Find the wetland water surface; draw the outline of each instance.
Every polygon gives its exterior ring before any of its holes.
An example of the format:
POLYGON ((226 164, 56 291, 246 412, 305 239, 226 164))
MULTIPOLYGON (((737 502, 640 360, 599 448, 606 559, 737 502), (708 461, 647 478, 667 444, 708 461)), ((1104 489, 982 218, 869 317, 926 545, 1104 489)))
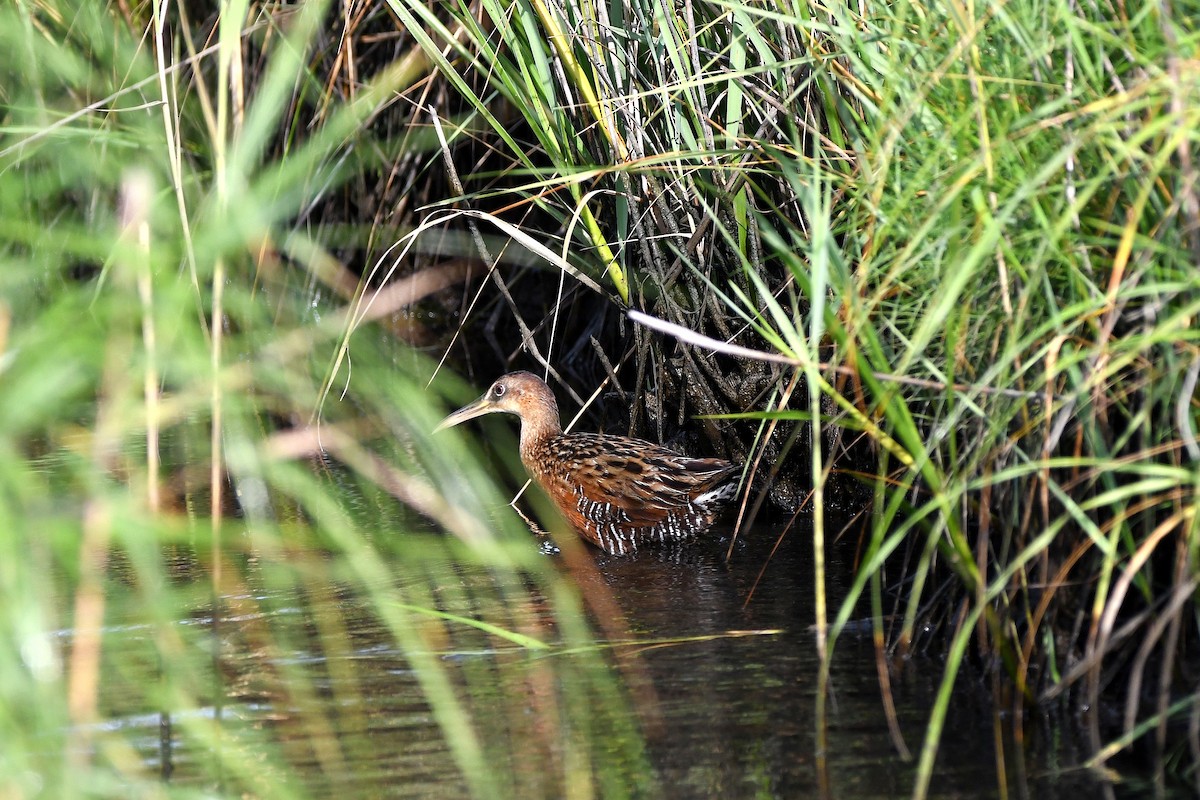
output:
MULTIPOLYGON (((789 798, 818 796, 814 704, 818 667, 812 631, 811 530, 801 523, 771 556, 779 530, 761 526, 726 559, 727 541, 711 541, 672 554, 650 550, 623 559, 588 550, 589 567, 578 579, 586 593, 605 587, 625 620, 599 627, 597 648, 606 650, 624 697, 643 712, 645 748, 633 744, 631 762, 615 769, 592 762, 603 794, 677 798, 789 798)), ((259 747, 274 760, 244 766, 257 782, 294 784, 300 796, 466 797, 468 790, 424 693, 428 688, 363 596, 335 585, 271 586, 229 594, 219 627, 222 653, 217 706, 172 714, 170 735, 164 737, 154 713, 116 711, 112 725, 135 729, 149 769, 160 770, 163 754, 171 762, 171 782, 220 788, 200 765, 212 745, 198 743, 188 717, 221 718, 227 741, 252 754, 259 747), (293 640, 263 633, 288 615, 302 617, 293 640), (288 678, 301 673, 320 677, 298 683, 288 678)), ((573 687, 547 688, 546 682, 593 681, 580 692, 595 711, 607 701, 585 669, 558 669, 570 653, 544 655, 496 645, 497 639, 473 630, 478 647, 456 638, 434 652, 472 706, 481 738, 510 742, 500 754, 483 747, 521 797, 557 797, 566 792, 551 766, 570 759, 556 744, 565 736, 611 737, 616 760, 635 735, 605 720, 577 722, 580 708, 560 699, 573 687), (559 659, 553 672, 516 679, 496 667, 503 660, 535 665, 542 659, 559 659), (563 721, 547 727, 546 716, 563 721)), ((1075 765, 1085 757, 1064 731, 1029 726, 1032 743, 1020 754, 1004 733, 1004 775, 998 775, 992 713, 984 687, 963 676, 941 744, 931 797, 973 797, 1017 797, 1073 797, 1102 787, 1075 765)), ((847 633, 837 642, 828 730, 830 797, 906 797, 912 790, 916 762, 901 760, 890 737, 868 636, 847 633)), ((941 671, 940 662, 911 661, 892 675, 897 719, 908 747, 917 754, 941 671)), ((454 586, 458 596, 471 594, 471 581, 448 559, 426 561, 419 571, 425 587, 454 586)), ((830 592, 836 604, 849 553, 841 544, 832 548, 830 592)), ((115 626, 109 628, 109 652, 151 633, 115 626)), ((179 579, 204 584, 202 571, 184 564, 179 579)), ((209 629, 212 620, 199 609, 190 624, 209 629)), ((444 620, 415 617, 417 625, 454 627, 444 620)))

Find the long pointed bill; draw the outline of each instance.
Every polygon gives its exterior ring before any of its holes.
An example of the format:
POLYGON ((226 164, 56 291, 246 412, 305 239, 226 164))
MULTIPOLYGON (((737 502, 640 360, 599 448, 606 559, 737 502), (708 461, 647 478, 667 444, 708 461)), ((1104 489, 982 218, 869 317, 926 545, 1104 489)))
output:
POLYGON ((472 403, 450 414, 434 428, 434 433, 486 414, 501 411, 485 397, 482 397, 472 403))

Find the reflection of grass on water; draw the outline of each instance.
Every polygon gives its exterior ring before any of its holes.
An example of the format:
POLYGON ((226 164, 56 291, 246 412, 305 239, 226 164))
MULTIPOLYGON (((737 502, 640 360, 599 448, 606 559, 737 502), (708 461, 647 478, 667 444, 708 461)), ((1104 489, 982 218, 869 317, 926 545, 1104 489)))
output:
POLYGON ((1196 706, 1197 404, 1200 230, 1196 8, 1176 2, 1127 18, 1124 4, 1021 0, 1000 4, 678 4, 429 6, 405 1, 226 7, 220 21, 187 18, 186 6, 45 0, 0 8, 0 301, 0 698, 0 795, 163 792, 145 733, 105 724, 108 714, 171 713, 171 742, 192 755, 178 773, 231 794, 306 796, 302 762, 327 775, 384 745, 359 712, 338 717, 317 701, 332 691, 346 708, 371 702, 354 662, 328 658, 321 669, 282 657, 312 647, 329 656, 354 650, 345 621, 332 614, 269 614, 282 596, 316 609, 345 585, 412 668, 465 790, 482 797, 636 795, 645 766, 632 715, 604 652, 592 646, 571 584, 532 552, 490 477, 453 435, 432 440, 431 368, 412 345, 436 340, 446 315, 401 310, 498 265, 465 316, 503 318, 560 371, 598 349, 633 396, 631 423, 656 428, 699 414, 710 442, 776 476, 776 500, 802 502, 821 532, 826 485, 857 480, 874 492, 849 603, 823 607, 823 535, 816 538, 819 643, 830 648, 861 597, 874 620, 885 706, 892 656, 928 649, 947 654, 944 684, 919 751, 916 794, 927 791, 951 686, 966 658, 995 671, 997 699, 1019 719, 1063 698, 1084 709, 1099 758, 1137 747, 1192 781, 1200 761, 1196 706), (293 710, 287 724, 233 727, 225 633, 275 661, 271 684, 293 710), (642 330, 594 331, 597 307, 636 306, 669 325, 769 354, 770 362, 714 358, 642 330), (482 637, 546 643, 549 626, 576 659, 529 659, 519 651, 451 667, 430 654, 482 637), (402 238, 431 206, 464 236, 402 238), (126 624, 147 631, 125 663, 110 631, 126 624), (453 536, 444 541, 414 533, 427 519, 453 536), (543 759, 536 782, 518 762, 543 759), (501 707, 509 728, 484 725, 501 707), (449 579, 446 558, 472 576, 449 579))

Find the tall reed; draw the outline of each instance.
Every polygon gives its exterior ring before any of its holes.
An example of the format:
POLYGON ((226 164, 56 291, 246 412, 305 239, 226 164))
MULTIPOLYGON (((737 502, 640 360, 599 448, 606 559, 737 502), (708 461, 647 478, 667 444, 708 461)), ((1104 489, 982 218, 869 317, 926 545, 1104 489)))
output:
MULTIPOLYGON (((538 553, 484 470, 453 440, 430 438, 444 400, 428 386, 434 365, 383 327, 358 332, 340 363, 358 281, 306 215, 378 166, 379 158, 353 158, 357 147, 372 149, 367 121, 430 68, 403 56, 350 99, 324 96, 312 56, 326 46, 327 3, 265 9, 231 1, 212 19, 188 18, 191 4, 104 4, 53 0, 6 5, 0 12, 0 135, 0 511, 7 532, 0 543, 0 793, 6 797, 210 794, 299 797, 384 790, 392 781, 440 775, 448 793, 486 797, 623 795, 648 788, 637 725, 603 659, 593 651, 577 593, 538 553)), ((435 141, 404 142, 395 156, 418 159, 435 141)))
MULTIPOLYGON (((1132 10, 1119 3, 1029 0, 1001 3, 868 3, 559 5, 532 1, 482 4, 482 23, 465 20, 460 53, 520 113, 545 161, 512 151, 512 173, 529 179, 506 194, 550 213, 578 264, 614 301, 650 311, 688 342, 704 336, 764 350, 763 363, 791 365, 787 372, 727 361, 694 347, 651 346, 640 328, 618 341, 610 363, 633 362, 635 375, 612 375, 625 391, 654 387, 646 405, 660 430, 667 414, 746 411, 763 426, 707 432, 735 454, 762 453, 771 473, 807 483, 814 514, 833 476, 862 476, 874 499, 852 596, 836 613, 831 634, 869 602, 881 650, 901 655, 933 650, 947 655, 944 683, 921 748, 916 796, 926 794, 951 687, 968 659, 1000 676, 997 699, 1011 695, 1015 719, 1064 695, 1085 708, 1099 760, 1147 735, 1159 760, 1194 776, 1200 744, 1168 731, 1195 729, 1197 407, 1200 204, 1197 199, 1196 13, 1188 2, 1132 10), (1118 725, 1102 725, 1101 706, 1117 708, 1118 725)), ((431 25, 418 4, 390 1, 408 25, 431 25)), ((521 321, 524 344, 545 360, 535 319, 521 321)), ((485 118, 486 93, 475 89, 472 106, 485 118)), ((548 321, 564 317, 562 305, 542 306, 548 321)), ((777 497, 806 498, 794 486, 777 497)))

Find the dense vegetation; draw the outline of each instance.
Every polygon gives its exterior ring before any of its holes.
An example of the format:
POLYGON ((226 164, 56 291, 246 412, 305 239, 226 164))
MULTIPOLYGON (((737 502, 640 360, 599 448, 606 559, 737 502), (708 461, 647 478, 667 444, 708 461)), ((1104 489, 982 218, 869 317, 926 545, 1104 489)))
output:
MULTIPOLYGON (((569 577, 529 553, 519 521, 488 516, 503 496, 460 445, 428 439, 449 376, 433 364, 445 356, 484 383, 502 362, 549 368, 579 401, 604 380, 629 417, 594 412, 599 422, 754 462, 777 505, 822 519, 829 498, 862 506, 860 559, 849 602, 817 613, 817 645, 834 659, 840 624, 870 615, 881 653, 944 653, 945 682, 921 752, 917 795, 926 791, 951 684, 968 660, 995 676, 996 704, 1022 718, 1054 703, 1087 710, 1097 763, 1133 748, 1176 777, 1200 782, 1200 644, 1197 631, 1200 314, 1200 5, 1046 0, 996 2, 587 4, 449 3, 159 4, 21 0, 0 13, 0 278, 0 558, 1 794, 124 793, 157 780, 129 739, 99 723, 122 714, 209 708, 212 714, 175 715, 230 792, 320 793, 288 779, 289 732, 220 722, 222 650, 241 637, 269 653, 312 635, 327 649, 346 645, 335 620, 270 617, 255 587, 293 587, 300 607, 336 579, 412 662, 467 789, 484 797, 530 790, 505 770, 508 743, 478 733, 493 686, 543 686, 540 670, 579 669, 598 698, 618 696, 600 654, 530 666, 517 658, 462 677, 429 655, 434 643, 469 635, 434 614, 501 616, 490 633, 536 648, 545 632, 519 601, 531 591, 553 599, 554 633, 567 643, 588 640, 569 577), (106 707, 110 670, 144 691, 138 709, 106 707), (459 562, 467 589, 443 597, 427 563, 459 562), (114 619, 145 633, 112 645, 114 619), (403 537, 378 525, 400 513, 412 522, 403 537), (256 612, 262 629, 218 624, 256 612), (655 329, 628 321, 627 308, 648 312, 655 329), (271 781, 252 762, 265 752, 271 781)), ((629 789, 641 755, 626 714, 621 703, 561 697, 593 722, 549 747, 547 786, 629 789)), ((279 666, 273 686, 303 710, 318 676, 279 666)), ((321 759, 371 743, 347 733, 321 759)), ((558 724, 550 711, 522 733, 535 739, 558 724)), ((821 598, 824 535, 813 542, 821 598)), ((328 722, 299 713, 311 732, 328 722)))

